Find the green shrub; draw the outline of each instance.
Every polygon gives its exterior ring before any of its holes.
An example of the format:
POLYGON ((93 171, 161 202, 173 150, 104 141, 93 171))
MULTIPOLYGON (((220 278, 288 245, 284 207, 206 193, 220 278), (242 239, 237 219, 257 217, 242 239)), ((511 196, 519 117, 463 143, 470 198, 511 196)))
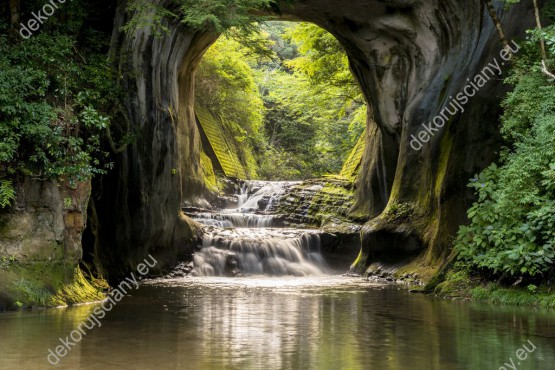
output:
POLYGON ((477 193, 478 201, 467 211, 471 224, 460 228, 456 242, 459 258, 478 270, 514 280, 520 277, 529 278, 553 274, 555 255, 555 86, 538 70, 533 53, 525 53, 517 62, 508 81, 516 86, 504 101, 505 112, 502 118, 502 130, 508 145, 502 154, 500 166, 492 165, 474 178, 469 185, 477 193))
MULTIPOLYGON (((111 166, 101 144, 106 129, 110 124, 109 114, 119 97, 114 84, 114 74, 108 66, 105 54, 108 38, 88 29, 78 36, 79 21, 71 22, 57 30, 57 21, 53 18, 48 25, 49 29, 38 33, 27 40, 15 40, 6 33, 0 35, 0 179, 13 180, 18 175, 46 178, 65 178, 71 181, 88 179, 96 174, 103 173, 111 166)), ((5 24, 0 23, 0 32, 6 28, 5 24)))

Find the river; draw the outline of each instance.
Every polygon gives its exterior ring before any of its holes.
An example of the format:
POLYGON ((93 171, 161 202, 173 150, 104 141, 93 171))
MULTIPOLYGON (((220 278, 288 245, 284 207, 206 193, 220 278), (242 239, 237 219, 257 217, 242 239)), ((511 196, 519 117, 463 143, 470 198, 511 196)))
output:
POLYGON ((268 188, 263 184, 249 193, 244 187, 234 208, 213 211, 197 210, 193 216, 207 225, 203 242, 195 256, 193 265, 186 265, 188 276, 180 276, 184 271, 161 278, 144 280, 139 288, 131 291, 100 320, 94 328, 86 330, 78 342, 67 337, 102 304, 96 303, 66 308, 0 313, 0 369, 267 369, 368 369, 372 370, 527 369, 555 369, 555 313, 551 311, 460 301, 450 301, 408 292, 406 287, 376 280, 342 276, 322 254, 322 238, 317 230, 276 227, 272 213, 283 186, 268 188), (48 357, 64 340, 68 349, 64 356, 48 357))

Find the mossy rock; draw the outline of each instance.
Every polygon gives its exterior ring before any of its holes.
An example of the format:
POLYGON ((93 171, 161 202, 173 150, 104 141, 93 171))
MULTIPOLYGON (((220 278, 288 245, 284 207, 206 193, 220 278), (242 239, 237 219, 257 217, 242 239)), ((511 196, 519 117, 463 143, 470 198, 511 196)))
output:
POLYGON ((226 177, 234 178, 247 179, 256 177, 256 162, 252 153, 249 147, 243 143, 236 142, 227 130, 223 121, 215 116, 208 110, 196 103, 195 110, 197 119, 200 124, 202 131, 206 136, 210 146, 216 157, 211 160, 217 160, 226 177))
POLYGON ((58 262, 53 263, 43 262, 20 264, 15 262, 8 266, 3 266, 0 270, 0 291, 4 292, 0 300, 0 309, 12 309, 30 307, 55 307, 101 300, 105 298, 103 291, 107 289, 108 285, 104 279, 86 277, 78 266, 66 266, 58 262))
POLYGON ((341 171, 339 175, 347 179, 354 179, 357 175, 361 165, 365 150, 366 146, 366 130, 364 130, 352 151, 349 156, 345 162, 341 171))

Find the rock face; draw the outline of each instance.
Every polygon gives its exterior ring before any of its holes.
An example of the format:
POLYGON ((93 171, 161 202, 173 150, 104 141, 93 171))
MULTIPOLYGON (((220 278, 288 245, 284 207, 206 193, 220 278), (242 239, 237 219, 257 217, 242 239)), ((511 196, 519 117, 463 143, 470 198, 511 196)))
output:
POLYGON ((127 20, 126 1, 121 1, 118 5, 112 42, 114 55, 119 61, 122 70, 129 72, 122 83, 128 93, 126 106, 133 129, 138 139, 116 158, 116 169, 103 179, 101 186, 104 190, 95 200, 99 223, 97 237, 98 254, 109 279, 117 279, 131 270, 150 253, 157 259, 158 269, 193 250, 185 247, 191 246, 197 230, 195 224, 181 215, 181 203, 186 198, 192 201, 202 197, 204 188, 200 162, 200 136, 194 120, 193 101, 193 75, 203 51, 216 39, 215 35, 192 34, 177 23, 172 25, 170 33, 163 38, 156 38, 151 30, 140 30, 131 35, 120 33, 120 29, 127 20))
POLYGON ((105 296, 100 291, 105 282, 84 275, 79 266, 83 253, 81 242, 81 237, 87 222, 87 208, 91 188, 89 182, 79 183, 75 186, 71 186, 66 182, 25 178, 16 188, 17 198, 14 205, 9 212, 0 213, 0 290, 0 310, 29 306, 55 306, 101 299, 105 296))
POLYGON ((76 187, 71 187, 66 183, 61 183, 54 181, 40 181, 27 178, 17 189, 18 196, 12 212, 0 214, 0 255, 10 257, 22 263, 46 262, 57 263, 65 262, 69 265, 76 265, 82 259, 81 235, 86 226, 87 214, 87 208, 90 192, 90 183, 79 183, 76 187))
MULTIPOLYGON (((465 212, 471 200, 465 185, 468 178, 494 160, 499 138, 496 122, 502 88, 499 81, 491 81, 472 97, 462 113, 450 118, 420 150, 411 149, 412 134, 418 136, 423 124, 434 118, 464 86, 500 53, 500 46, 496 33, 479 0, 355 0, 347 2, 336 0, 304 0, 281 6, 281 18, 313 22, 333 33, 347 50, 353 72, 370 104, 366 151, 357 184, 357 203, 351 211, 357 214, 367 214, 369 220, 362 232, 362 254, 354 267, 362 272, 371 262, 386 256, 404 258, 408 254, 422 256, 427 264, 435 264, 449 253, 449 238, 466 219, 465 212), (395 208, 402 207, 411 209, 410 216, 396 217, 395 208)), ((127 109, 138 140, 117 158, 116 169, 103 183, 104 195, 98 200, 100 252, 112 275, 120 274, 151 251, 168 263, 179 254, 195 234, 195 226, 180 215, 181 202, 203 198, 204 192, 201 167, 199 133, 195 123, 193 108, 194 71, 204 52, 218 37, 214 34, 193 32, 178 22, 167 22, 169 33, 157 39, 152 30, 144 29, 131 34, 120 33, 119 29, 128 17, 123 0, 119 5, 112 47, 125 74, 124 83, 128 93, 127 109)), ((520 4, 502 16, 509 38, 520 36, 533 22, 528 4, 520 4)), ((156 0, 157 4, 164 5, 170 1, 156 0)))
POLYGON ((358 231, 354 223, 364 221, 349 218, 349 211, 354 203, 354 195, 351 182, 347 180, 328 178, 326 179, 320 179, 306 180, 297 185, 290 187, 280 199, 276 212, 282 216, 285 225, 294 227, 296 225, 306 225, 312 227, 324 227, 332 225, 343 225, 351 229, 348 233, 357 233, 358 231))

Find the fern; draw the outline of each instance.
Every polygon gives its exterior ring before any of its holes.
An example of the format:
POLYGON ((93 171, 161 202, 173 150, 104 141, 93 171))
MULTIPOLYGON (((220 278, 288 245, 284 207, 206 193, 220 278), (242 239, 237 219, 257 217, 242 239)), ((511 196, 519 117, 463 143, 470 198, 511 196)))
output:
POLYGON ((4 208, 12 204, 10 203, 15 200, 15 191, 13 187, 12 182, 7 180, 1 180, 0 183, 0 208, 4 208))

